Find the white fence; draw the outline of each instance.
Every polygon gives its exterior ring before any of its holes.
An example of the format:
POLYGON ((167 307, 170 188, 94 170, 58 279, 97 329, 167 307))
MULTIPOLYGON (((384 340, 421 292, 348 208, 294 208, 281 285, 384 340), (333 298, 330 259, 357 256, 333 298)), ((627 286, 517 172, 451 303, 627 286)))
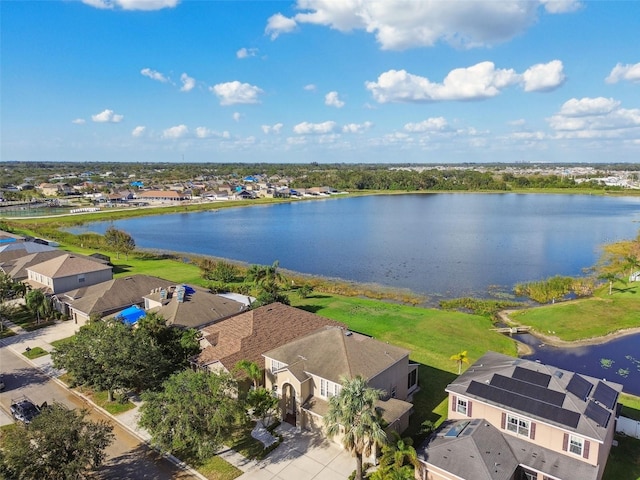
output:
POLYGON ((616 427, 616 431, 619 433, 624 433, 625 435, 640 439, 640 421, 633 420, 629 418, 620 416, 617 420, 616 427))

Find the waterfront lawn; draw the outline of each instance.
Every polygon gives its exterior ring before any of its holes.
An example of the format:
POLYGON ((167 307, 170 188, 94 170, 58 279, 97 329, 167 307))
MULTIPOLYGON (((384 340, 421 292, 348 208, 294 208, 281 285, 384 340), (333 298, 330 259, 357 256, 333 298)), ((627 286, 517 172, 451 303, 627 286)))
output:
POLYGON ((640 479, 640 440, 623 435, 616 435, 614 439, 618 441, 618 446, 612 447, 610 453, 604 473, 603 480, 635 480, 640 479))
POLYGON ((351 329, 374 337, 379 340, 410 350, 410 360, 420 364, 419 379, 421 390, 414 398, 415 411, 408 434, 414 436, 423 420, 428 420, 437 423, 445 419, 447 410, 445 387, 456 378, 458 371, 457 364, 449 358, 462 351, 468 351, 469 363, 472 363, 489 350, 516 356, 515 342, 510 338, 491 331, 492 325, 490 320, 482 316, 388 303, 367 299, 316 294, 304 299, 291 297, 292 305, 344 323, 351 329))
POLYGON ((564 303, 559 303, 517 311, 512 313, 510 317, 519 324, 532 326, 534 330, 547 335, 551 334, 565 341, 572 341, 603 336, 623 329, 640 327, 640 286, 637 281, 627 286, 619 285, 620 289, 614 289, 612 295, 608 295, 608 286, 601 289, 593 297, 564 303))

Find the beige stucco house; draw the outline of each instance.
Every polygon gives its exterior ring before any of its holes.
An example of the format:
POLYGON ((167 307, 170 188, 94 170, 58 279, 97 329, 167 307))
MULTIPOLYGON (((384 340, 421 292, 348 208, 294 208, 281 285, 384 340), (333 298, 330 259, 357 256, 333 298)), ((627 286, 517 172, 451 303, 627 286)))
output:
POLYGON ((348 330, 337 326, 324 327, 263 354, 265 361, 265 386, 277 393, 281 400, 281 413, 284 420, 300 428, 315 430, 323 430, 323 416, 327 413, 329 399, 340 391, 343 378, 352 378, 359 375, 365 378, 370 387, 382 390, 386 393, 376 406, 382 415, 387 431, 394 430, 400 433, 407 428, 410 414, 412 410, 411 397, 418 387, 417 379, 418 365, 409 363, 409 351, 348 330))
POLYGON ((110 280, 112 276, 112 267, 106 263, 84 256, 66 253, 49 260, 27 267, 27 282, 34 288, 40 289, 49 294, 54 294, 69 291, 84 286, 92 285, 110 280))
POLYGON ((614 437, 618 395, 622 389, 621 385, 535 362, 488 352, 445 389, 449 394, 448 421, 417 450, 421 466, 416 472, 416 478, 423 480, 465 479, 470 480, 601 480, 614 437))

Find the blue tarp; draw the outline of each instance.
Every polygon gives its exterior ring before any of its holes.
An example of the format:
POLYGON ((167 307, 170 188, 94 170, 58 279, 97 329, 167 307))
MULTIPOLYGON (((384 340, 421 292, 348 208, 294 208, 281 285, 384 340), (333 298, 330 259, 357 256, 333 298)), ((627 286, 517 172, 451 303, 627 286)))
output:
POLYGON ((121 319, 125 323, 131 325, 135 324, 138 320, 146 315, 146 311, 135 305, 131 306, 121 312, 115 317, 121 319))

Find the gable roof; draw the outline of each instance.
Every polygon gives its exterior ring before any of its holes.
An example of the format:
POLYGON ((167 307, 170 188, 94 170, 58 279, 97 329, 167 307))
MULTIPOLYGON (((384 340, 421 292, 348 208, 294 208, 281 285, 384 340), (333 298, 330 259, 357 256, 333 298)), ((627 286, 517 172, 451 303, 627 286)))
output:
POLYGON ((47 261, 32 266, 27 269, 49 278, 62 278, 74 275, 107 270, 111 271, 112 267, 96 259, 79 255, 67 253, 47 261))
POLYGON ((488 422, 482 419, 471 420, 449 420, 444 422, 435 434, 428 438, 417 450, 418 457, 421 461, 467 480, 510 480, 520 464, 559 478, 566 479, 595 480, 598 475, 598 467, 513 436, 504 434, 488 422))
POLYGON ((115 278, 108 281, 66 292, 57 297, 73 308, 87 315, 112 311, 135 304, 143 304, 143 296, 157 288, 168 288, 173 282, 156 277, 145 275, 133 275, 129 277, 115 278))
POLYGON ((162 306, 148 309, 150 311, 156 312, 166 320, 168 325, 190 328, 198 328, 216 321, 236 314, 246 309, 245 304, 226 297, 214 294, 205 289, 195 286, 189 286, 189 292, 184 294, 183 301, 178 301, 178 294, 172 294, 162 301, 158 292, 144 296, 162 302, 162 306))
POLYGON ((328 326, 315 331, 267 352, 263 355, 287 365, 294 375, 296 369, 307 373, 313 374, 336 383, 342 383, 341 379, 342 375, 350 378, 360 375, 368 380, 374 377, 391 366, 409 355, 409 351, 336 326, 328 326))
POLYGON ((196 362, 201 365, 207 365, 219 361, 229 370, 240 360, 254 361, 264 369, 264 360, 263 353, 287 343, 301 336, 328 325, 346 327, 341 323, 322 317, 306 311, 279 303, 272 303, 234 316, 217 322, 201 329, 206 346, 198 356, 196 362))
POLYGON ((469 398, 555 426, 568 431, 572 431, 602 443, 614 421, 617 397, 622 390, 622 385, 571 372, 537 362, 516 358, 489 351, 446 388, 447 392, 463 395, 469 398))
POLYGON ((24 256, 36 253, 48 251, 56 251, 57 248, 30 241, 19 242, 15 242, 4 244, 0 247, 0 264, 6 262, 11 261, 24 256))
MULTIPOLYGON (((28 277, 27 269, 33 266, 63 255, 66 253, 51 247, 47 247, 51 250, 45 250, 34 253, 23 255, 7 261, 0 264, 0 268, 13 279, 17 281, 25 279, 28 277)), ((15 250, 12 252, 19 252, 19 250, 15 250)))

